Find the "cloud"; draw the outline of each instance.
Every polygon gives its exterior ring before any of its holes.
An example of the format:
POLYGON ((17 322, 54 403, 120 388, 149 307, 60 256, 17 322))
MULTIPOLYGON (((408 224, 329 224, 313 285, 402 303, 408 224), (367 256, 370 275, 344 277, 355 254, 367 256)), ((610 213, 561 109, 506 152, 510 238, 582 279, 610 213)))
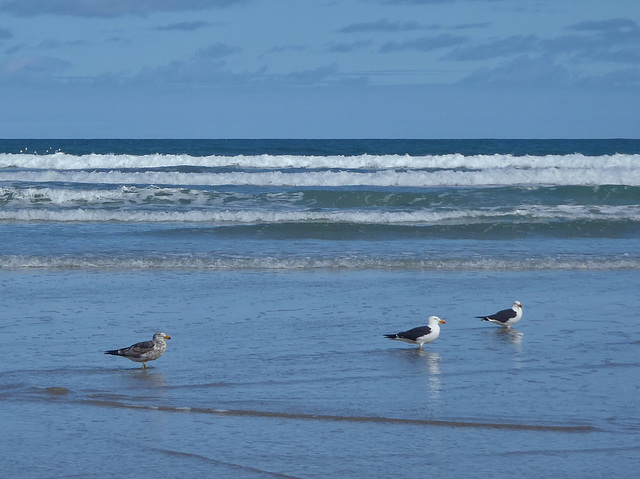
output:
POLYGON ((540 46, 540 42, 538 37, 534 35, 516 35, 507 37, 457 48, 446 55, 444 59, 463 61, 475 61, 520 55, 534 51, 538 51, 540 46))
POLYGON ((637 42, 609 38, 609 39, 599 36, 566 35, 541 42, 541 46, 546 54, 557 56, 563 55, 567 57, 568 61, 580 63, 596 62, 605 63, 624 63, 637 65, 640 61, 640 49, 637 42))
POLYGON ((125 83, 147 85, 151 84, 160 85, 192 85, 215 86, 239 86, 250 82, 254 75, 250 73, 240 74, 234 74, 227 69, 225 61, 196 56, 188 60, 174 61, 157 68, 144 68, 137 74, 130 78, 124 79, 125 83))
POLYGON ((269 49, 267 53, 277 53, 296 52, 305 51, 309 48, 307 46, 299 44, 285 44, 287 45, 276 46, 270 49, 269 49))
POLYGON ((8 55, 13 55, 19 52, 28 48, 28 45, 25 43, 20 43, 12 46, 13 47, 8 48, 3 52, 8 55))
POLYGON ((68 47, 84 46, 86 43, 84 40, 68 41, 50 40, 46 40, 39 43, 36 47, 38 49, 62 49, 68 47))
POLYGON ((640 48, 640 27, 634 20, 618 19, 583 22, 566 27, 569 33, 551 38, 541 38, 536 35, 519 35, 493 39, 475 44, 460 45, 443 56, 444 60, 485 62, 487 66, 476 70, 463 79, 462 83, 493 85, 530 86, 555 85, 606 88, 628 87, 637 88, 640 84, 640 48), (626 70, 618 66, 627 64, 626 70))
POLYGON ((590 31, 599 32, 607 34, 619 34, 626 35, 631 34, 637 38, 640 34, 640 29, 637 23, 633 20, 621 18, 614 18, 616 19, 611 19, 595 21, 586 21, 570 26, 569 29, 580 31, 590 31))
POLYGON ((528 55, 522 55, 492 68, 479 68, 459 82, 462 84, 477 85, 507 86, 532 87, 552 84, 559 85, 565 85, 571 83, 571 76, 565 67, 559 65, 550 58, 542 57, 532 57, 528 55))
POLYGON ((282 77, 287 83, 302 86, 315 85, 329 81, 330 79, 338 74, 338 68, 336 64, 334 64, 323 66, 317 68, 293 72, 282 77))
POLYGON ((607 71, 575 68, 571 65, 549 56, 536 56, 522 55, 504 62, 493 68, 481 68, 476 70, 459 82, 460 84, 482 86, 529 88, 568 87, 583 87, 600 89, 623 88, 640 88, 640 69, 631 68, 607 71))
POLYGON ((580 62, 627 63, 637 65, 640 59, 640 27, 637 22, 628 19, 617 18, 599 21, 586 21, 570 26, 569 29, 578 33, 548 40, 545 44, 550 52, 573 55, 573 59, 580 62))
POLYGON ((250 71, 232 71, 224 57, 238 53, 240 49, 219 43, 198 51, 186 60, 174 61, 157 68, 145 68, 132 77, 121 79, 121 82, 144 85, 152 84, 159 85, 193 85, 211 87, 241 87, 261 85, 302 87, 340 83, 349 83, 361 81, 363 79, 346 76, 340 72, 338 66, 334 63, 304 70, 296 70, 285 73, 270 73, 267 67, 263 66, 250 71))
POLYGON ((195 31, 206 27, 210 25, 210 22, 198 21, 192 21, 190 22, 183 22, 160 26, 154 28, 154 30, 163 31, 195 31))
POLYGON ((326 48, 326 51, 333 53, 348 53, 364 48, 368 47, 373 43, 370 41, 359 41, 351 43, 333 43, 326 48))
POLYGON ((587 52, 581 54, 576 56, 576 59, 580 61, 587 62, 593 61, 605 63, 612 63, 623 64, 640 65, 640 48, 636 47, 626 47, 628 48, 605 49, 587 52))
POLYGON ((506 0, 372 0, 379 4, 389 5, 424 5, 447 4, 451 4, 456 3, 460 1, 464 1, 468 2, 472 1, 489 3, 492 2, 502 2, 506 0))
POLYGON ((58 75, 71 66, 71 64, 65 60, 53 57, 33 55, 12 59, 0 64, 0 83, 27 83, 29 84, 50 82, 52 77, 58 75))
POLYGON ((492 22, 479 22, 477 23, 472 23, 458 24, 453 26, 452 29, 455 30, 459 30, 480 29, 484 29, 492 25, 492 22))
POLYGON ((261 67, 254 71, 235 72, 228 68, 227 58, 242 53, 242 48, 219 42, 196 51, 190 56, 183 60, 175 60, 158 67, 145 67, 138 73, 120 80, 128 84, 137 85, 187 85, 236 87, 256 82, 265 74, 265 67, 261 67))
POLYGON ((229 56, 241 53, 242 49, 239 47, 232 46, 219 42, 218 43, 211 45, 208 47, 198 50, 197 55, 199 58, 212 59, 220 59, 229 56))
POLYGON ((213 8, 220 8, 246 2, 248 0, 54 0, 0 0, 0 12, 8 13, 19 16, 35 16, 44 14, 86 17, 116 17, 133 14, 142 15, 158 12, 203 10, 213 8))
POLYGON ((378 21, 358 23, 348 25, 338 30, 341 33, 372 33, 395 32, 400 32, 420 30, 424 28, 418 22, 412 21, 408 22, 390 21, 386 19, 383 19, 378 21))
MULTIPOLYGON (((488 27, 489 23, 461 24, 456 27, 442 27, 454 34, 456 29, 460 35, 444 33, 440 35, 423 37, 402 42, 388 42, 382 45, 379 51, 385 53, 408 51, 428 52, 448 48, 440 60, 468 62, 487 62, 486 67, 469 76, 467 80, 475 82, 483 78, 490 83, 508 82, 510 78, 515 82, 527 81, 531 78, 548 78, 550 82, 579 83, 588 83, 588 79, 595 79, 593 64, 607 65, 624 64, 629 65, 629 71, 619 71, 620 78, 626 79, 614 83, 635 84, 633 72, 639 71, 640 59, 640 25, 632 19, 615 18, 604 20, 580 22, 566 27, 567 34, 545 39, 535 34, 524 34, 492 38, 471 42, 470 37, 462 36, 462 30, 488 27), (508 61, 502 65, 494 63, 502 60, 508 61), (516 72, 510 72, 509 68, 516 68, 516 72)), ((375 30, 400 31, 400 23, 381 21, 370 23, 353 24, 341 30, 347 32, 375 30)), ((615 72, 602 68, 597 81, 604 81, 615 77, 615 72)), ((410 0, 394 0, 400 3, 430 3, 410 0)))
POLYGON ((7 29, 3 28, 0 28, 0 41, 9 39, 13 38, 13 36, 12 32, 7 29))
POLYGON ((580 84, 585 86, 608 89, 612 88, 636 88, 640 87, 640 71, 637 69, 624 69, 610 72, 598 75, 594 75, 581 79, 580 84))
POLYGON ((458 45, 468 42, 468 37, 459 35, 445 34, 434 36, 427 36, 403 42, 388 42, 382 45, 379 52, 386 53, 405 51, 417 51, 426 52, 458 45))

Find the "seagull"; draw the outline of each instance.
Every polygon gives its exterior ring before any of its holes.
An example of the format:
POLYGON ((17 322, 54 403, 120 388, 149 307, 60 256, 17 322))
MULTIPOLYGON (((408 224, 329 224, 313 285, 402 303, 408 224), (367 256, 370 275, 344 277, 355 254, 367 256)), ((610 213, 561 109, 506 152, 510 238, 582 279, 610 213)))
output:
POLYGON ((522 317, 522 312, 523 305, 518 301, 514 301, 513 306, 509 309, 502 310, 492 315, 486 316, 477 316, 475 317, 484 320, 482 321, 487 321, 509 328, 514 324, 518 322, 522 317))
POLYGON ((445 324, 445 321, 437 316, 432 316, 428 318, 428 325, 414 328, 407 331, 401 332, 394 334, 385 334, 384 336, 393 340, 397 340, 419 345, 419 349, 422 350, 423 344, 431 342, 438 338, 440 331, 440 324, 445 324))
POLYGON ((165 339, 171 339, 170 336, 162 332, 156 332, 151 341, 138 342, 129 347, 115 350, 104 351, 107 354, 125 357, 130 360, 136 362, 142 362, 142 369, 146 369, 146 362, 158 359, 166 351, 166 344, 165 339))

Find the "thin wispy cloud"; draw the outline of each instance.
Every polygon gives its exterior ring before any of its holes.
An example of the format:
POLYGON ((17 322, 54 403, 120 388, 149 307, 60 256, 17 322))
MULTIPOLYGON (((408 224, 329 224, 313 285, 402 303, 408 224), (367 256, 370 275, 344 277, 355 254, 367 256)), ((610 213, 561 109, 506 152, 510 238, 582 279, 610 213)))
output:
POLYGON ((321 66, 317 68, 303 70, 292 72, 282 77, 287 83, 291 83, 300 86, 309 86, 324 83, 335 77, 340 72, 337 66, 334 62, 333 64, 321 66))
POLYGON ((636 88, 640 87, 640 71, 637 69, 628 68, 626 69, 618 70, 602 74, 596 74, 580 79, 579 85, 591 88, 624 88, 622 89, 636 88))
POLYGON ((480 2, 491 3, 504 2, 509 0, 371 0, 378 4, 388 5, 412 5, 421 6, 428 5, 449 4, 453 4, 463 2, 480 2))
POLYGON ((182 31, 189 32, 199 30, 206 27, 212 25, 208 22, 202 21, 192 21, 190 22, 182 22, 165 25, 159 26, 154 28, 154 30, 163 31, 182 31))
POLYGON ((189 11, 228 7, 237 4, 246 2, 247 0, 119 0, 100 1, 83 0, 0 0, 0 12, 8 13, 19 16, 36 16, 45 14, 52 15, 88 17, 116 17, 128 15, 144 15, 159 12, 168 12, 189 11))
POLYGON ((489 67, 479 68, 461 80, 460 84, 504 87, 523 86, 531 88, 545 87, 551 84, 559 86, 571 84, 572 76, 567 69, 550 58, 522 55, 504 62, 495 67, 489 67))
POLYGON ((11 83, 32 84, 49 83, 52 76, 59 75, 71 66, 69 62, 58 58, 40 55, 32 55, 8 60, 0 64, 0 83, 11 83))
POLYGON ((569 29, 579 31, 598 32, 606 34, 628 35, 638 39, 640 36, 640 27, 637 22, 630 19, 620 18, 594 21, 586 21, 570 26, 569 29))
POLYGON ((37 45, 35 49, 46 49, 53 50, 62 49, 70 47, 74 47, 83 46, 87 45, 87 42, 82 40, 65 41, 55 40, 45 40, 37 45))
POLYGON ((358 42, 346 43, 333 43, 326 47, 325 51, 333 53, 351 53, 357 50, 370 47, 374 43, 371 41, 356 41, 358 42))
POLYGON ((457 24, 452 26, 451 29, 454 30, 464 30, 481 29, 485 29, 491 26, 493 22, 480 22, 478 23, 473 23, 457 24))
POLYGON ((398 21, 391 21, 387 19, 383 19, 373 22, 366 22, 351 24, 343 27, 337 31, 340 33, 371 33, 394 32, 401 32, 421 30, 428 28, 437 28, 437 26, 433 27, 426 27, 415 21, 402 22, 398 21))
POLYGON ((640 65, 640 26, 634 21, 627 19, 610 19, 608 20, 582 22, 568 27, 567 30, 573 33, 553 38, 544 39, 541 44, 546 54, 555 55, 565 55, 570 61, 583 62, 624 63, 640 65))
POLYGON ((217 59, 222 58, 233 55, 240 54, 243 50, 239 47, 232 46, 224 43, 219 42, 204 48, 198 50, 197 55, 200 58, 217 59))
POLYGON ((2 52, 9 56, 14 55, 18 53, 27 49, 28 45, 25 43, 17 43, 6 49, 2 52))
POLYGON ((267 53, 276 53, 297 52, 305 51, 309 48, 307 46, 300 44, 288 44, 286 45, 282 45, 274 47, 269 49, 267 53))
POLYGON ((478 61, 504 57, 519 56, 524 53, 528 53, 540 49, 540 41, 538 37, 534 35, 517 35, 495 39, 489 41, 470 44, 456 48, 443 57, 449 60, 468 61, 478 61))
POLYGON ((142 86, 151 84, 156 85, 192 85, 213 87, 220 86, 229 87, 249 84, 264 74, 263 70, 236 73, 229 70, 224 59, 194 55, 187 60, 175 60, 165 65, 155 68, 146 67, 133 76, 124 78, 124 83, 142 86))
POLYGON ((412 51, 427 52, 463 44, 469 41, 468 37, 460 35, 446 34, 440 34, 442 35, 431 36, 427 36, 401 42, 388 42, 382 45, 380 49, 380 53, 389 53, 405 51, 412 51))

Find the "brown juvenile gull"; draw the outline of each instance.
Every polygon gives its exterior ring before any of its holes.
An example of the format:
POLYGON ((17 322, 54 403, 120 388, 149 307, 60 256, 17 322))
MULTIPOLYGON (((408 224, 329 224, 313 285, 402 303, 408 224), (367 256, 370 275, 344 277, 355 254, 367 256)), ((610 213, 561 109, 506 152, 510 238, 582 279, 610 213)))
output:
POLYGON ((105 351, 105 354, 107 354, 124 357, 132 361, 142 363, 142 368, 146 370, 146 362, 158 359, 166 351, 166 344, 165 339, 171 339, 170 336, 162 332, 156 332, 151 341, 138 342, 129 347, 120 349, 105 351))
POLYGON ((437 316, 432 316, 428 318, 428 325, 414 328, 407 331, 400 332, 395 334, 385 334, 384 336, 390 339, 419 345, 419 349, 422 350, 423 344, 431 342, 438 338, 440 331, 440 324, 445 324, 445 321, 437 316))

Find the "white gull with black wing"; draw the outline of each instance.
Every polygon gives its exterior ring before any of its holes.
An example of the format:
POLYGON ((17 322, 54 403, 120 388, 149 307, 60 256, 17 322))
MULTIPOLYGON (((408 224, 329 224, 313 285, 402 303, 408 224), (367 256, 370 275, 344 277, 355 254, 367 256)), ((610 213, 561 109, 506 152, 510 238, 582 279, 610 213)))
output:
POLYGON ((151 341, 147 341, 136 343, 126 348, 114 350, 105 351, 106 354, 124 357, 132 361, 143 363, 142 368, 146 370, 146 363, 149 361, 155 360, 162 356, 166 349, 166 344, 165 339, 171 339, 170 336, 162 332, 156 332, 151 341))
POLYGON ((419 345, 419 349, 422 350, 423 343, 424 344, 432 342, 437 339, 440 333, 440 324, 445 324, 445 321, 437 316, 432 316, 428 318, 428 325, 414 328, 409 330, 393 334, 385 334, 384 336, 391 339, 419 345))
POLYGON ((509 309, 502 310, 492 315, 486 316, 475 316, 477 318, 503 326, 509 328, 513 325, 521 320, 523 311, 523 305, 518 301, 514 301, 513 306, 509 309))

